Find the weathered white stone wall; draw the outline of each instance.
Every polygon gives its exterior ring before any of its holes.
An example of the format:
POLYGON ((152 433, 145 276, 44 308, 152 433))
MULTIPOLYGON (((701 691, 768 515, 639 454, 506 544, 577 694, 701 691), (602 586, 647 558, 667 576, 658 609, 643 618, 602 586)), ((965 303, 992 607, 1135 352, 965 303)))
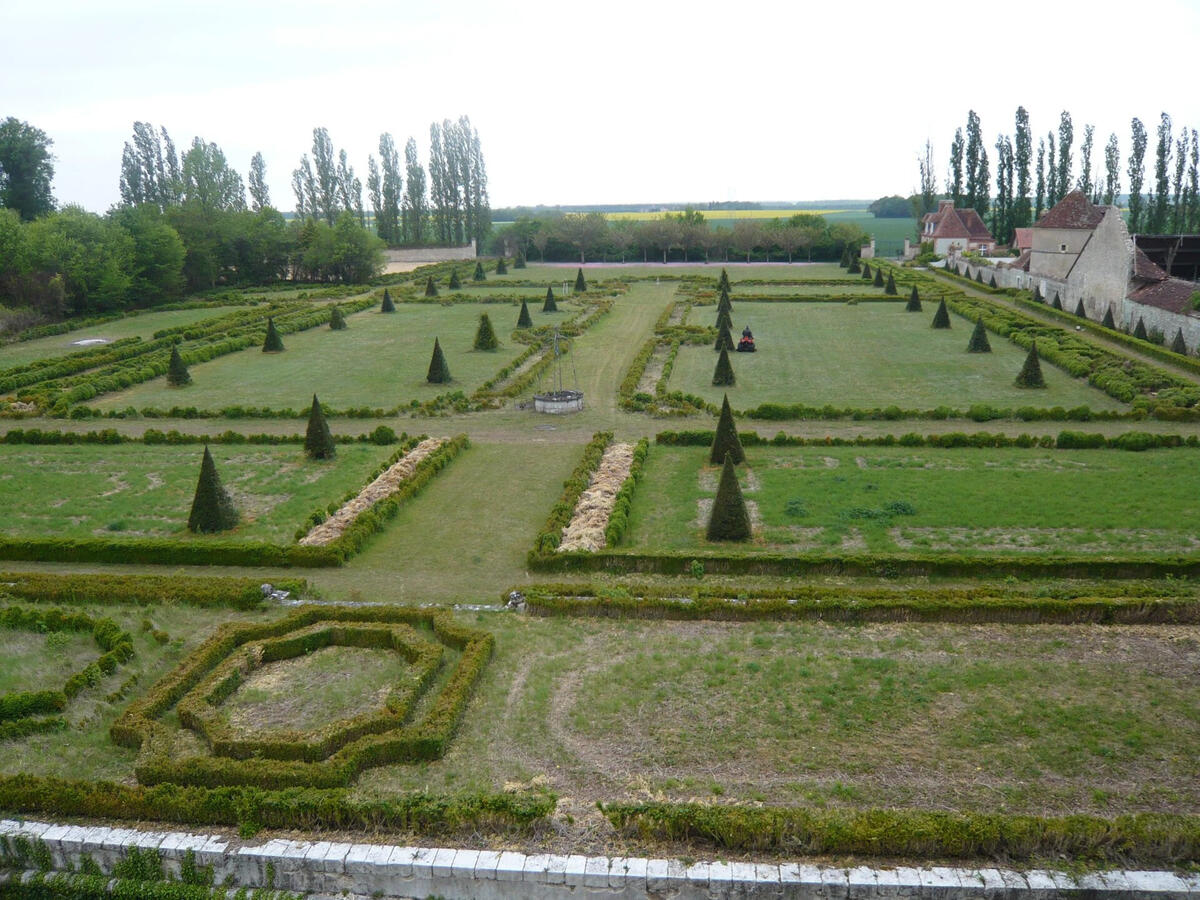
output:
POLYGON ((429 263, 458 260, 474 259, 476 255, 475 241, 463 247, 390 248, 385 250, 385 258, 388 265, 404 263, 429 263))
POLYGON ((1102 321, 1107 310, 1112 309, 1115 324, 1120 328, 1129 325, 1124 319, 1123 305, 1127 291, 1133 262, 1134 244, 1116 207, 1108 207, 1103 218, 1079 255, 1067 281, 1067 295, 1064 299, 1064 308, 1073 312, 1079 300, 1083 301, 1087 317, 1095 321, 1102 321))
POLYGON ((1030 263, 1030 274, 1035 277, 1042 277, 1055 280, 1064 280, 1078 256, 1088 238, 1090 231, 1078 229, 1035 228, 1033 229, 1033 240, 1030 263), (1065 244, 1066 250, 1059 249, 1065 244))
POLYGON ((1196 354, 1200 348, 1200 319, 1197 315, 1177 314, 1155 307, 1136 303, 1126 298, 1122 303, 1122 316, 1128 324, 1126 330, 1131 333, 1135 329, 1139 316, 1143 321, 1147 332, 1159 331, 1164 337, 1166 344, 1169 348, 1177 333, 1181 330, 1189 353, 1196 354))

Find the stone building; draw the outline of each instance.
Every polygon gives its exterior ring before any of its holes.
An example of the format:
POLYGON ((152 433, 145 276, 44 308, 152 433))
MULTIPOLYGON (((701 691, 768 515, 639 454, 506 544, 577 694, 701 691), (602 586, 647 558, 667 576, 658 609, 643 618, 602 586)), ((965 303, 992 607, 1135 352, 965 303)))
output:
POLYGON ((988 254, 994 251, 997 243, 974 208, 956 209, 951 200, 939 200, 937 211, 926 214, 922 220, 921 243, 933 243, 935 253, 941 256, 967 251, 976 251, 988 254))

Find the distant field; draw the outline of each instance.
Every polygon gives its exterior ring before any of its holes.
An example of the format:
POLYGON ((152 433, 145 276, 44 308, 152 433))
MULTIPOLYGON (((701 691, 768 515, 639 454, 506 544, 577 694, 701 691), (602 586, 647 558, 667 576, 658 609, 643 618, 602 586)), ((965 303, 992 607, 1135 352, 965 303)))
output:
MULTIPOLYGON (((786 208, 784 209, 710 210, 697 209, 707 221, 745 219, 762 219, 789 218, 795 214, 826 215, 852 213, 853 211, 834 209, 802 209, 786 208)), ((605 218, 611 220, 649 220, 662 219, 666 214, 678 215, 680 211, 629 211, 604 213, 605 218)))
MULTIPOLYGON (((1021 390, 1013 384, 1026 352, 998 335, 990 334, 991 354, 966 353, 972 322, 954 315, 951 330, 935 330, 930 327, 935 305, 927 302, 922 313, 906 313, 903 303, 738 303, 735 287, 732 314, 735 335, 748 325, 756 336, 758 353, 730 355, 737 381, 730 389, 711 386, 716 355, 710 346, 684 345, 679 351, 667 389, 696 394, 718 405, 726 392, 734 408, 747 409, 766 402, 861 408, 896 406, 906 409, 930 409, 943 405, 964 410, 975 403, 1013 408, 1087 405, 1094 409, 1116 409, 1124 406, 1089 384, 1043 362, 1046 390, 1021 390)), ((716 318, 712 307, 693 309, 689 324, 712 325, 716 318)))
POLYGON ((904 238, 916 239, 916 220, 912 218, 877 218, 866 210, 856 211, 836 211, 826 214, 830 224, 845 223, 857 225, 876 240, 876 254, 881 257, 895 257, 902 251, 904 238))
MULTIPOLYGON (((1194 553, 1199 547, 1200 511, 1190 499, 1200 487, 1196 451, 1187 449, 1132 453, 1116 451, 1055 451, 1020 449, 826 448, 759 447, 747 449, 747 466, 739 472, 745 494, 758 521, 753 545, 772 552, 829 549, 841 552, 934 551, 973 554, 994 552, 1087 553, 1134 555, 1141 553, 1194 553)), ((643 480, 635 494, 628 542, 639 550, 713 550, 702 536, 720 470, 707 464, 707 448, 651 448, 643 480)))

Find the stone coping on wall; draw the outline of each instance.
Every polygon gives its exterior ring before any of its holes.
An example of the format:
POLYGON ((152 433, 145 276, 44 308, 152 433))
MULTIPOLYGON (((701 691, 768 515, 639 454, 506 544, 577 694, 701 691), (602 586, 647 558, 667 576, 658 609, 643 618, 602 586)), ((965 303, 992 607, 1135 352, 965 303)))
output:
MULTIPOLYGON (((331 897, 418 898, 437 896, 452 900, 498 900, 502 898, 546 898, 717 900, 748 897, 795 898, 1014 898, 1042 900, 1062 896, 1180 898, 1200 896, 1200 875, 1180 876, 1170 872, 1113 870, 1075 876, 1055 871, 940 867, 844 868, 793 863, 755 863, 574 855, 528 854, 510 851, 397 846, 383 844, 273 839, 257 844, 222 835, 61 824, 0 819, 0 838, 40 841, 49 852, 53 871, 77 870, 85 854, 106 874, 131 850, 158 852, 167 875, 178 877, 182 861, 191 850, 196 867, 212 867, 217 885, 252 889, 262 887, 304 893, 313 899, 331 897)), ((11 868, 13 860, 0 858, 0 882, 31 878, 33 873, 11 868)))

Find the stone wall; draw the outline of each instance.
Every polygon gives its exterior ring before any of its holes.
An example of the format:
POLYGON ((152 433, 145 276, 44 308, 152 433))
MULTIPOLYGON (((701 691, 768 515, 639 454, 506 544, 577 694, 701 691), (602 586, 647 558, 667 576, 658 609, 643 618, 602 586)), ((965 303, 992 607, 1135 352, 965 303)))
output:
POLYGON ((385 272, 409 271, 419 265, 439 262, 461 260, 473 260, 476 256, 475 241, 465 246, 405 248, 389 248, 385 250, 385 272))
POLYGON ((1132 333, 1140 316, 1143 321, 1148 334, 1156 331, 1164 335, 1165 343, 1169 348, 1177 333, 1182 330, 1185 343, 1190 354, 1196 354, 1200 348, 1200 318, 1184 314, 1175 313, 1155 307, 1137 303, 1128 299, 1124 299, 1121 306, 1123 319, 1129 324, 1125 330, 1132 333))

